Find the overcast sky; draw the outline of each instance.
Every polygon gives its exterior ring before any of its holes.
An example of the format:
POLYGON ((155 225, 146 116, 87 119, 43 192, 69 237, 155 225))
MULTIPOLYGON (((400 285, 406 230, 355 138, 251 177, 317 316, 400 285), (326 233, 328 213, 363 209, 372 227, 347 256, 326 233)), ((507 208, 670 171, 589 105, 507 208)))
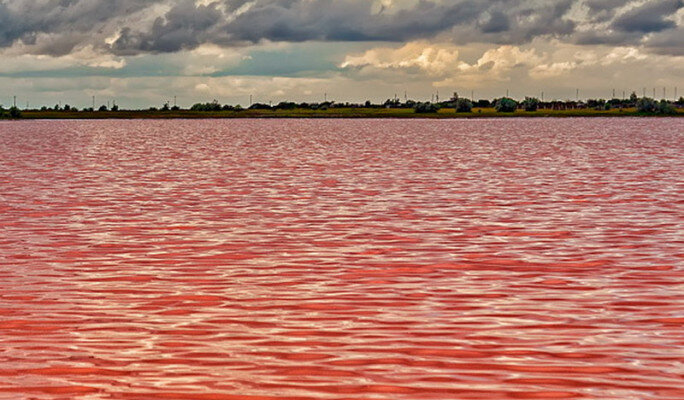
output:
POLYGON ((530 95, 562 99, 574 98, 579 88, 581 97, 610 97, 614 88, 618 97, 633 90, 661 97, 665 86, 667 98, 674 97, 674 87, 679 85, 679 95, 684 95, 684 0, 115 0, 0 0, 0 104, 8 105, 15 94, 20 105, 53 105, 59 102, 85 107, 94 94, 99 105, 115 99, 123 107, 159 106, 177 96, 179 105, 188 106, 195 102, 217 100, 223 103, 248 105, 250 93, 256 101, 322 101, 325 95, 336 101, 379 101, 395 96, 427 100, 437 91, 445 99, 455 91, 468 97, 474 91, 476 98, 490 98, 510 93, 514 98, 530 95))

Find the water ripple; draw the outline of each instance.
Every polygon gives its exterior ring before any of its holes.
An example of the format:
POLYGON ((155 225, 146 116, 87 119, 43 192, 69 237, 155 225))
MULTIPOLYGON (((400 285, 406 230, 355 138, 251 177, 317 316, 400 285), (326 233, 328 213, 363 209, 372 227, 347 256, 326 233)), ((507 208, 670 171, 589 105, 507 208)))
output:
POLYGON ((0 122, 0 386, 0 399, 297 399, 684 399, 683 331, 684 125, 680 119, 562 119, 460 121, 301 120, 0 122))

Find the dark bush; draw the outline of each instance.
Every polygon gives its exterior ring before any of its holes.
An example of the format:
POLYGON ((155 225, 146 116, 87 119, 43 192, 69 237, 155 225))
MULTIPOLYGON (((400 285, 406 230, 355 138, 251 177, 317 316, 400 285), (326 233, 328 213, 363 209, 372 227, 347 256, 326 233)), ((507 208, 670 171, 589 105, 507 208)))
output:
POLYGON ((537 111, 539 107, 539 99, 532 97, 525 97, 525 98, 522 103, 523 108, 524 107, 525 111, 532 112, 537 111))
POLYGON ((435 104, 428 102, 418 102, 414 108, 415 113, 437 113, 439 110, 439 106, 435 104))
POLYGON ((22 118, 22 114, 18 107, 11 107, 9 110, 9 117, 13 119, 17 119, 22 118))
POLYGON ((294 110, 296 107, 297 109, 297 104, 293 102, 280 102, 279 104, 275 106, 275 109, 282 110, 294 110))
POLYGON ((270 105, 261 103, 254 103, 248 108, 251 110, 271 110, 272 108, 270 105))
POLYGON ((456 112, 472 112, 473 104, 470 100, 462 98, 460 98, 456 100, 455 104, 455 108, 456 112))

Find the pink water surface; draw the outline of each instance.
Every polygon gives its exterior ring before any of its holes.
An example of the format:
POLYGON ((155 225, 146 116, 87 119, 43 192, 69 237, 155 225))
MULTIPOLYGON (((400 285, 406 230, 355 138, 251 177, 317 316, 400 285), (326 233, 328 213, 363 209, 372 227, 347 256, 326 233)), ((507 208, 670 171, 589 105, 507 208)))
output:
POLYGON ((684 399, 684 119, 536 119, 532 120, 304 120, 46 121, 0 123, 0 399, 254 399, 684 399))

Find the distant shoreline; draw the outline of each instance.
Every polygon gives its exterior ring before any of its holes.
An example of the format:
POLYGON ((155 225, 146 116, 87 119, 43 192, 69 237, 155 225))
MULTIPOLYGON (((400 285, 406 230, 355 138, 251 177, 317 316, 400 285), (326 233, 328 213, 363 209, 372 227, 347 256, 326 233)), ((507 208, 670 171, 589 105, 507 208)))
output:
POLYGON ((288 110, 253 110, 231 111, 193 111, 187 110, 165 111, 132 110, 110 111, 24 111, 21 119, 27 120, 40 119, 196 119, 279 118, 340 118, 361 119, 368 118, 391 119, 469 119, 492 118, 545 118, 594 117, 679 117, 684 116, 684 109, 678 109, 676 114, 668 115, 657 115, 637 112, 634 108, 603 110, 580 109, 560 110, 541 109, 533 112, 518 110, 514 113, 498 112, 492 108, 475 108, 471 113, 456 113, 454 109, 442 109, 435 113, 417 113, 412 109, 376 108, 334 108, 326 110, 308 110, 304 109, 288 110))

